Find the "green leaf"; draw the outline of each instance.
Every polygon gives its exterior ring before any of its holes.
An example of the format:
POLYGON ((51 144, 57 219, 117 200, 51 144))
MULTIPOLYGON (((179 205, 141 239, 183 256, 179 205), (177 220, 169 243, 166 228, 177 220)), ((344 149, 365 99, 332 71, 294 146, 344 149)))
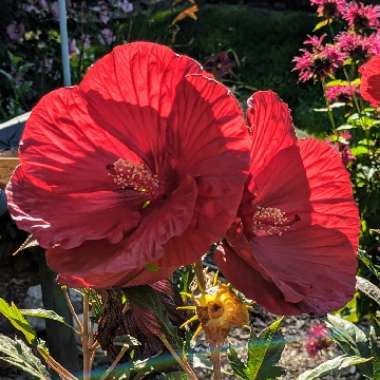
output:
POLYGON ((368 344, 368 339, 365 333, 359 328, 354 324, 336 316, 329 314, 328 317, 328 321, 326 324, 330 331, 331 337, 346 354, 351 355, 355 355, 365 357, 369 357, 370 354, 368 344))
POLYGON ((303 130, 296 128, 295 127, 295 132, 298 139, 308 138, 312 136, 307 132, 303 130))
POLYGON ((280 360, 282 352, 285 346, 284 339, 278 332, 278 331, 284 318, 281 318, 262 331, 257 338, 251 338, 248 343, 247 373, 250 380, 263 380, 273 378, 273 369, 277 374, 278 370, 278 367, 274 368, 278 361, 280 360))
POLYGON ((72 326, 65 322, 64 318, 56 313, 56 312, 52 310, 40 309, 20 309, 21 314, 26 317, 40 318, 53 320, 63 324, 71 328, 72 326))
POLYGON ((300 375, 297 380, 309 380, 318 379, 322 376, 326 375, 335 370, 340 370, 344 368, 365 363, 373 359, 371 358, 364 358, 357 356, 352 356, 342 355, 327 361, 321 364, 315 368, 307 371, 300 375))
POLYGON ((128 334, 124 335, 118 336, 113 340, 113 344, 117 346, 122 346, 126 345, 129 347, 136 347, 141 345, 141 342, 137 339, 134 337, 128 334))
POLYGON ((364 146, 359 146, 351 148, 351 151, 354 156, 358 156, 360 155, 367 154, 368 152, 368 148, 364 146))
POLYGON ((372 283, 369 281, 359 276, 356 276, 357 282, 357 286, 356 284, 357 289, 358 289, 368 297, 377 302, 379 306, 380 304, 380 289, 372 283))
POLYGON ((354 129, 359 127, 356 125, 346 124, 344 124, 335 129, 338 131, 345 130, 349 130, 354 129))
POLYGON ((330 17, 329 19, 325 19, 317 23, 313 30, 313 32, 315 32, 324 27, 332 23, 332 19, 330 17))
POLYGON ((333 80, 326 83, 326 87, 341 86, 347 86, 350 84, 347 81, 338 79, 337 80, 333 80))
POLYGON ((380 343, 379 339, 380 335, 380 327, 378 326, 371 326, 370 329, 369 335, 371 352, 371 356, 375 359, 371 362, 372 366, 372 372, 371 374, 373 379, 380 379, 380 343))
POLYGON ((239 358, 237 352, 230 344, 227 354, 229 361, 229 363, 235 375, 240 379, 245 380, 249 380, 249 378, 246 372, 247 370, 246 366, 243 361, 239 358))
MULTIPOLYGON (((335 102, 330 105, 330 109, 334 109, 341 108, 346 106, 346 103, 342 102, 335 102)), ((322 108, 316 108, 312 110, 315 112, 327 112, 330 110, 326 107, 322 108)))
POLYGON ((23 334, 27 342, 31 344, 35 341, 36 337, 36 333, 33 328, 30 324, 25 318, 15 304, 10 305, 2 298, 0 298, 0 312, 12 325, 15 328, 23 334))
POLYGON ((0 360, 10 364, 18 368, 32 376, 38 379, 51 379, 45 367, 41 362, 39 358, 34 355, 32 351, 22 340, 16 339, 14 340, 4 335, 0 334, 0 360))

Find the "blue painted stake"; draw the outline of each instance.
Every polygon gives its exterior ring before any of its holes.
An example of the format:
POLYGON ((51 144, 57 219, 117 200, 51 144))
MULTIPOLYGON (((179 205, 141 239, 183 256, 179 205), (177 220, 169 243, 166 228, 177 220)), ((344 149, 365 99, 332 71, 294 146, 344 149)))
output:
POLYGON ((71 86, 71 74, 70 67, 69 48, 69 44, 67 26, 67 19, 66 4, 65 0, 59 0, 59 22, 60 26, 61 48, 61 53, 62 59, 63 71, 64 87, 71 86))

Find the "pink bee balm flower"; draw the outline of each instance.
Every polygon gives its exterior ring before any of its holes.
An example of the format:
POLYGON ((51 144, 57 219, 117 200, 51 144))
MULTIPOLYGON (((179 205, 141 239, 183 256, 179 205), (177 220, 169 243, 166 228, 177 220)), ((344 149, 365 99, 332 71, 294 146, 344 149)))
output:
POLYGON ((340 85, 336 86, 333 86, 327 87, 326 92, 326 96, 330 103, 331 102, 337 101, 340 102, 350 102, 352 99, 354 94, 358 92, 358 88, 354 86, 345 86, 340 85))
POLYGON ((303 43, 306 45, 311 47, 311 49, 299 49, 302 53, 301 55, 294 58, 295 66, 293 70, 299 71, 299 77, 300 81, 305 82, 312 79, 324 78, 335 73, 343 64, 347 55, 340 51, 336 46, 328 44, 329 45, 323 45, 324 35, 320 38, 314 37, 310 37, 303 43))
POLYGON ((352 296, 355 290, 356 255, 358 246, 359 224, 358 209, 353 199, 349 175, 336 150, 324 142, 313 139, 296 140, 288 107, 273 92, 257 92, 248 101, 248 120, 252 128, 250 175, 239 211, 239 219, 229 231, 224 242, 222 253, 214 257, 221 271, 231 283, 248 297, 253 299, 273 313, 290 315, 304 312, 322 314, 343 306, 352 296))
POLYGON ((60 280, 70 286, 103 288, 151 283, 168 276, 175 268, 198 260, 213 242, 220 240, 234 219, 241 199, 249 160, 249 138, 240 106, 229 90, 213 79, 193 59, 178 55, 166 47, 151 43, 138 42, 119 46, 100 60, 91 68, 78 86, 56 90, 43 97, 33 110, 25 129, 20 147, 20 164, 7 187, 7 194, 10 213, 20 228, 32 233, 47 251, 47 262, 60 276, 60 280))
POLYGON ((338 17, 342 15, 344 11, 347 4, 346 0, 311 0, 311 4, 317 6, 317 12, 318 16, 327 18, 338 17))
POLYGON ((377 29, 380 25, 379 21, 380 15, 380 5, 372 6, 374 5, 367 5, 353 1, 347 7, 344 13, 343 17, 348 23, 350 28, 358 32, 363 32, 369 29, 377 29))
POLYGON ((355 61, 362 61, 367 59, 371 53, 374 44, 373 41, 373 37, 368 37, 364 36, 351 32, 344 32, 339 34, 336 38, 337 47, 344 53, 345 53, 355 61))
POLYGON ((310 357, 314 357, 322 350, 327 348, 331 345, 331 341, 329 337, 328 331, 325 325, 321 324, 314 326, 310 328, 308 332, 307 331, 308 338, 305 345, 306 350, 310 357))
POLYGON ((359 71, 362 77, 361 78, 360 92, 363 98, 370 103, 372 106, 377 107, 380 105, 380 55, 376 55, 376 56, 370 59, 367 63, 360 67, 359 71))

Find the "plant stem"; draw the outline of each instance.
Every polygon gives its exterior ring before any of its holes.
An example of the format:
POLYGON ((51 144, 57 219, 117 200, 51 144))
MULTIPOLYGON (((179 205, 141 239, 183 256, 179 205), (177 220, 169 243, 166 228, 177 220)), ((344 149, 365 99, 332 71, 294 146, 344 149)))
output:
POLYGON ((334 133, 336 129, 336 125, 332 110, 328 99, 327 100, 326 91, 326 87, 325 80, 323 77, 321 80, 322 82, 323 94, 325 101, 328 113, 329 120, 332 128, 333 130, 334 133))
POLYGON ((123 345, 120 351, 112 363, 107 369, 103 376, 99 379, 102 380, 106 380, 107 378, 115 368, 120 361, 122 359, 129 347, 126 343, 125 345, 123 345))
POLYGON ((220 349, 218 345, 210 345, 211 353, 211 361, 213 365, 213 380, 221 380, 221 364, 220 349))
POLYGON ((83 298, 83 320, 82 339, 83 361, 83 380, 89 380, 91 375, 91 365, 90 367, 91 360, 90 345, 89 322, 89 297, 87 292, 85 292, 83 298))
POLYGON ((191 367, 190 365, 185 358, 181 358, 177 353, 166 337, 167 336, 161 335, 160 338, 164 345, 166 347, 173 357, 181 367, 189 376, 191 380, 198 380, 198 379, 194 371, 191 367))
MULTIPOLYGON (((358 99, 355 93, 355 91, 353 91, 353 98, 354 104, 359 115, 361 120, 361 114, 362 112, 359 104, 358 99)), ((343 65, 343 72, 350 87, 353 87, 352 84, 351 80, 346 68, 343 65)))
POLYGON ((201 292, 202 295, 204 295, 206 291, 206 282, 203 269, 203 264, 201 260, 198 260, 194 265, 194 269, 197 281, 198 287, 201 292))
POLYGON ((83 329, 82 323, 81 322, 75 310, 68 292, 68 290, 66 286, 62 286, 61 289, 63 293, 65 299, 70 312, 75 322, 78 326, 80 333, 82 333, 83 329))
POLYGON ((60 377, 66 380, 78 380, 74 375, 65 368, 59 363, 50 355, 48 353, 45 349, 37 348, 37 350, 41 356, 50 368, 56 372, 60 377))

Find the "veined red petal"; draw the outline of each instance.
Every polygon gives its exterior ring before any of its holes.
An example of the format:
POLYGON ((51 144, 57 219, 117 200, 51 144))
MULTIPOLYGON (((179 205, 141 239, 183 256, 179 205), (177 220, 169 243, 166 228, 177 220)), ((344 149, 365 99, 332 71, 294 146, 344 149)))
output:
POLYGON ((369 60, 367 63, 360 67, 359 71, 362 76, 361 78, 360 91, 361 95, 366 101, 370 102, 372 106, 376 107, 380 105, 380 55, 377 55, 369 60))
POLYGON ((112 244, 105 240, 85 242, 82 246, 68 250, 64 250, 60 248, 46 250, 46 255, 48 264, 54 271, 59 272, 58 281, 68 286, 76 288, 108 288, 116 286, 122 287, 148 284, 152 284, 158 281, 169 277, 175 268, 171 268, 154 265, 134 269, 130 269, 124 265, 120 265, 120 260, 117 259, 119 266, 113 265, 113 260, 120 248, 119 244, 112 244))
POLYGON ((200 73, 204 72, 198 62, 188 57, 176 54, 166 46, 148 42, 135 42, 115 47, 111 53, 98 60, 88 72, 80 84, 81 94, 88 101, 92 118, 118 139, 122 141, 147 163, 150 168, 157 173, 162 169, 162 161, 166 147, 166 133, 172 126, 168 124, 168 118, 172 110, 175 99, 178 94, 177 88, 188 73, 200 73))
POLYGON ((260 172, 279 151, 290 146, 294 145, 296 141, 291 114, 287 104, 280 99, 277 94, 271 91, 258 91, 251 96, 248 100, 247 118, 252 131, 251 163, 250 167, 253 174, 260 172))

